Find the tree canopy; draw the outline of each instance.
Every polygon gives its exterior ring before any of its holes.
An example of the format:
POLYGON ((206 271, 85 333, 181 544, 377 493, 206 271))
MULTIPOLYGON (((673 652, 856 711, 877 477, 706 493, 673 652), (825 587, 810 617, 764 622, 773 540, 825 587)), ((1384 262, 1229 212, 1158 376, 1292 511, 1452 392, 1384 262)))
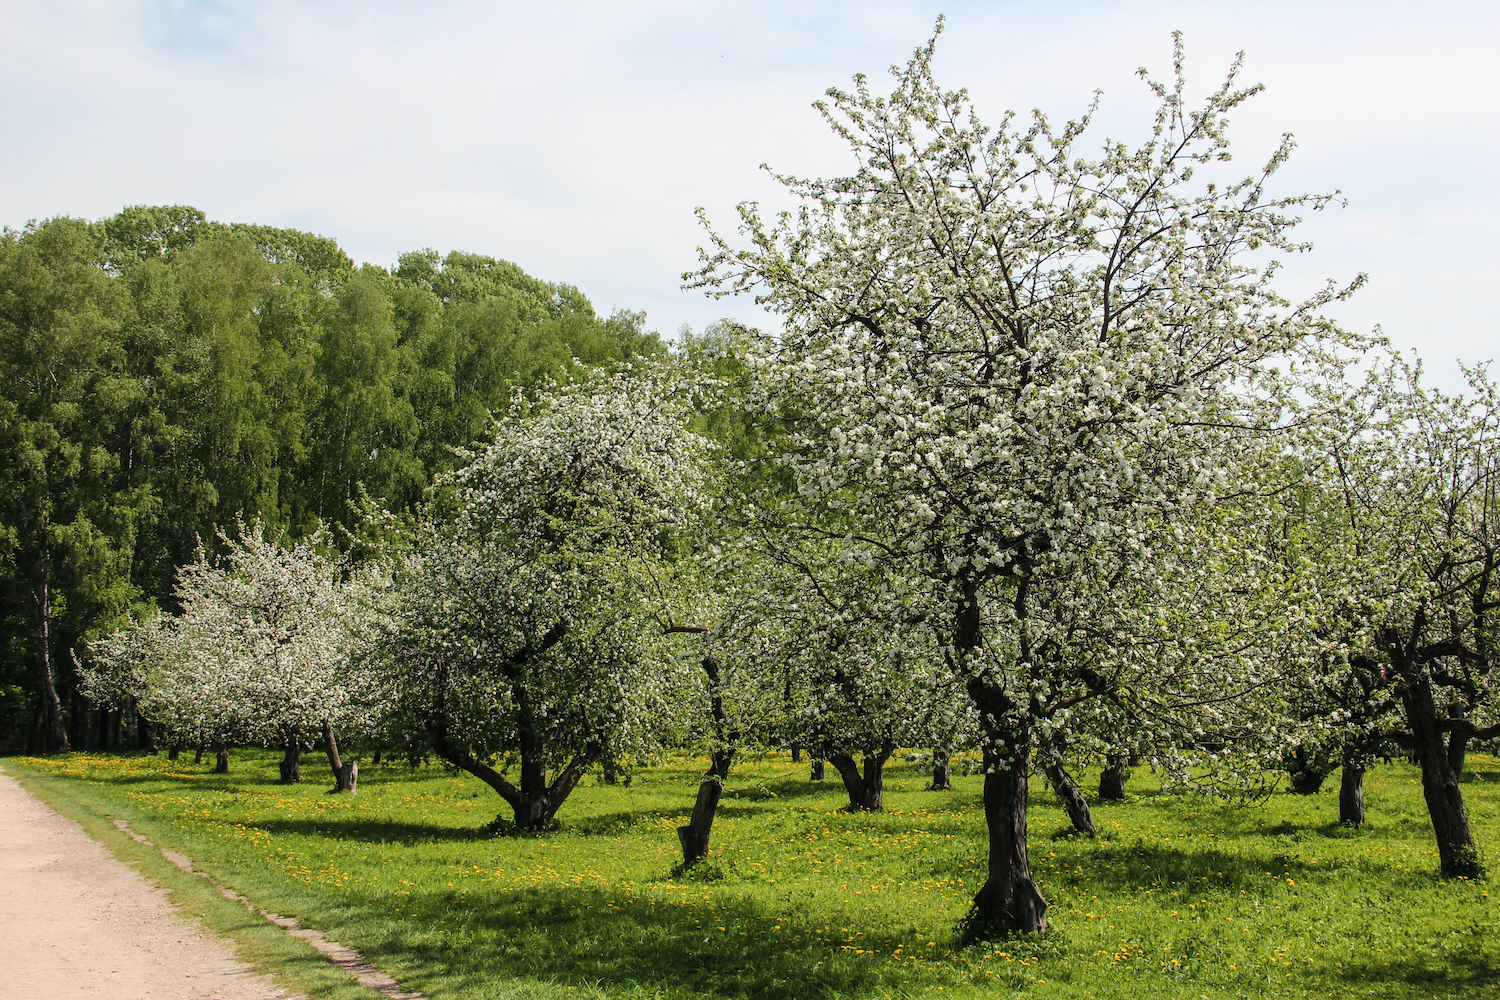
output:
POLYGON ((240 518, 299 539, 323 524, 336 531, 356 528, 365 496, 395 513, 414 511, 434 478, 461 463, 456 451, 491 436, 494 416, 543 382, 569 382, 588 369, 666 353, 640 313, 620 312, 602 319, 576 287, 533 279, 512 263, 465 252, 404 254, 394 270, 355 265, 331 238, 275 227, 214 222, 187 206, 134 206, 98 223, 59 217, 0 233, 0 442, 8 458, 0 465, 0 666, 2 739, 48 749, 97 739, 83 705, 74 705, 69 650, 116 624, 137 604, 176 610, 175 573, 240 518))

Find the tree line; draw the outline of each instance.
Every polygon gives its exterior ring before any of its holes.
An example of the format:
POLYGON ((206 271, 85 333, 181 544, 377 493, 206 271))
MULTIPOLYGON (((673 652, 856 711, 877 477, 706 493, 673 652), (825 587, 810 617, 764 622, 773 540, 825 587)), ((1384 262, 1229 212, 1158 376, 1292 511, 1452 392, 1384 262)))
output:
POLYGON ((302 751, 321 745, 342 791, 358 780, 337 745, 439 758, 487 783, 509 808, 500 828, 545 829, 590 768, 615 781, 665 749, 698 751, 709 761, 680 839, 684 866, 708 854, 716 806, 738 756, 772 746, 797 746, 834 765, 853 809, 881 809, 884 767, 900 747, 929 748, 936 789, 954 753, 977 757, 988 831, 987 866, 967 928, 977 935, 1045 930, 1047 904, 1030 876, 1027 817, 1030 776, 1043 773, 1082 833, 1093 827, 1078 768, 1103 767, 1102 794, 1119 794, 1131 767, 1149 765, 1174 786, 1251 797, 1281 771, 1304 791, 1341 766, 1346 821, 1362 822, 1360 776, 1380 757, 1406 753, 1418 764, 1443 874, 1472 877, 1483 870, 1460 786, 1466 748, 1499 735, 1495 635, 1499 398, 1484 368, 1469 369, 1463 395, 1432 390, 1414 362, 1322 315, 1359 281, 1291 301, 1278 291, 1275 254, 1300 252, 1296 211, 1323 209, 1331 198, 1268 194, 1290 140, 1247 176, 1233 174, 1226 117, 1256 92, 1228 79, 1197 106, 1187 105, 1184 78, 1147 82, 1160 104, 1146 140, 1086 157, 1078 145, 1089 121, 983 124, 964 93, 937 86, 929 42, 878 96, 863 78, 819 105, 860 166, 836 179, 780 178, 805 208, 769 219, 743 204, 736 238, 712 228, 690 283, 716 294, 754 293, 784 321, 773 334, 721 323, 664 351, 629 350, 558 366, 486 411, 495 418, 408 493, 348 483, 343 521, 320 507, 274 522, 249 505, 224 508, 216 539, 182 557, 170 598, 82 648, 86 695, 134 707, 174 747, 282 746, 284 780, 297 780, 302 751))
POLYGON ((354 265, 333 240, 292 230, 213 222, 189 206, 134 207, 96 223, 59 217, 0 234, 0 543, 0 692, 0 744, 50 750, 118 743, 121 719, 79 700, 69 651, 124 620, 131 609, 151 605, 173 611, 176 570, 241 517, 302 538, 317 527, 348 529, 364 496, 392 511, 411 510, 435 476, 459 462, 455 451, 483 437, 514 394, 546 380, 570 380, 584 366, 664 353, 660 339, 643 328, 644 315, 621 312, 602 318, 575 287, 538 281, 508 262, 468 253, 407 252, 393 269, 354 265))

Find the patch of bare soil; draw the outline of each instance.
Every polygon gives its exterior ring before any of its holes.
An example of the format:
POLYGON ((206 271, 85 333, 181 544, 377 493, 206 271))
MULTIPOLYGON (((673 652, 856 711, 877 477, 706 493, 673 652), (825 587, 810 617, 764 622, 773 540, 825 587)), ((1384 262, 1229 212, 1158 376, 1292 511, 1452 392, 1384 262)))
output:
POLYGON ((4 996, 70 1000, 102 997, 111 1000, 273 1000, 285 994, 250 966, 235 959, 229 945, 182 916, 168 901, 165 891, 147 881, 68 821, 26 792, 16 780, 0 772, 0 949, 4 996))

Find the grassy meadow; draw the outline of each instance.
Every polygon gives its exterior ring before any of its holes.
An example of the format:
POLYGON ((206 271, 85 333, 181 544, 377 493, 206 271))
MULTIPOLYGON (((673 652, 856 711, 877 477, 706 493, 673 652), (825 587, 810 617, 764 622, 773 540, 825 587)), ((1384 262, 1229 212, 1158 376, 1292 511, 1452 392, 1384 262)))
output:
MULTIPOLYGON (((435 999, 637 998, 1092 997, 1500 997, 1500 916, 1487 883, 1441 880, 1415 769, 1402 764, 1375 768, 1366 779, 1370 823, 1355 832, 1337 825, 1337 775, 1314 797, 1278 793, 1262 804, 1239 808, 1195 795, 1163 794, 1148 771, 1138 769, 1123 804, 1095 803, 1098 839, 1078 839, 1040 780, 1032 790, 1031 844, 1034 873, 1050 905, 1048 935, 960 949, 953 930, 982 878, 984 842, 978 777, 955 776, 952 792, 925 791, 927 776, 908 766, 890 768, 884 814, 850 814, 837 776, 816 783, 784 754, 739 766, 733 775, 714 831, 713 858, 690 878, 673 878, 677 825, 686 821, 700 772, 693 761, 678 761, 636 771, 628 788, 585 781, 560 811, 560 829, 538 836, 492 836, 484 829, 504 804, 480 781, 438 767, 366 766, 356 797, 330 795, 324 769, 309 755, 300 786, 276 784, 278 753, 240 750, 226 775, 161 755, 7 758, 4 768, 46 799, 99 819, 123 818, 158 844, 182 851, 222 883, 364 952, 376 964, 435 999)), ((1464 789, 1482 846, 1500 871, 1500 761, 1471 754, 1464 789)), ((90 831, 111 841, 113 828, 96 822, 90 831)))

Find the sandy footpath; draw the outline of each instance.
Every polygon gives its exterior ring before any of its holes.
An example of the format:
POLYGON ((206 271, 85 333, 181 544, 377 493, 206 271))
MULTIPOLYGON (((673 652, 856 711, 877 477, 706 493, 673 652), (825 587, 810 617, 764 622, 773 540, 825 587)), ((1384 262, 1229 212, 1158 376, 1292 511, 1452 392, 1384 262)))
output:
POLYGON ((26 792, 16 780, 0 771, 0 972, 4 996, 72 1000, 76 998, 108 998, 112 1000, 271 1000, 285 995, 268 980, 234 958, 229 946, 186 919, 169 904, 165 891, 151 884, 86 835, 77 824, 62 817, 26 792))

